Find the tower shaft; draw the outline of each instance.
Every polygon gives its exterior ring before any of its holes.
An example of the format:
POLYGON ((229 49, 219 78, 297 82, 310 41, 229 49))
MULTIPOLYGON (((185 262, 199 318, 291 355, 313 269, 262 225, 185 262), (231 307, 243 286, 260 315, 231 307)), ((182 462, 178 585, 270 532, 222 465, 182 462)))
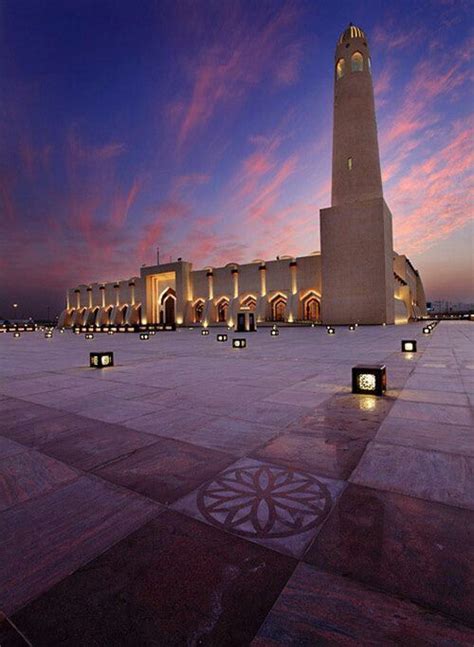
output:
POLYGON ((359 322, 368 324, 394 323, 393 290, 393 259, 392 218, 383 196, 369 49, 365 35, 359 28, 351 25, 341 36, 336 47, 335 69, 332 180, 332 207, 321 210, 322 291, 322 318, 325 323, 343 324, 359 322))

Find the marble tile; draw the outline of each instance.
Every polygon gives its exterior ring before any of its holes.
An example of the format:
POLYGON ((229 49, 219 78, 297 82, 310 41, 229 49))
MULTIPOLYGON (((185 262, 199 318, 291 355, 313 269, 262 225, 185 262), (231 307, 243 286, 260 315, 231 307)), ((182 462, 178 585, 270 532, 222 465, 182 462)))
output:
POLYGON ((200 484, 210 478, 232 462, 234 458, 228 454, 165 438, 155 437, 155 444, 139 449, 129 456, 111 462, 95 471, 97 475, 110 481, 133 490, 160 502, 168 504, 194 489, 200 484))
POLYGON ((84 428, 76 428, 48 443, 41 445, 41 451, 79 469, 87 471, 105 463, 131 453, 138 449, 155 443, 157 438, 149 434, 140 433, 120 426, 97 421, 89 421, 89 425, 84 428))
POLYGON ((382 443, 387 443, 435 451, 474 456, 474 433, 472 427, 423 421, 409 422, 402 418, 388 417, 381 425, 375 437, 376 441, 382 443))
POLYGON ((204 447, 224 451, 235 456, 245 455, 280 433, 281 431, 278 427, 258 424, 254 422, 227 417, 218 417, 209 419, 191 431, 178 430, 174 437, 204 447))
POLYGON ((252 643, 252 647, 270 647, 294 645, 308 646, 313 645, 360 645, 376 647, 382 645, 430 645, 460 647, 474 643, 474 630, 439 614, 433 613, 422 607, 390 595, 374 591, 347 578, 323 572, 300 562, 252 643))
POLYGON ((38 448, 42 445, 63 436, 69 432, 79 427, 86 428, 97 423, 87 418, 73 414, 61 412, 59 416, 48 417, 26 421, 21 420, 17 423, 13 423, 6 428, 2 430, 2 434, 7 437, 18 442, 33 448, 38 448))
POLYGON ((2 436, 0 436, 0 461, 8 457, 22 452, 27 451, 27 447, 2 436))
POLYGON ((44 647, 59 644, 108 645, 248 645, 295 568, 296 561, 172 512, 166 512, 161 515, 71 575, 13 616, 14 622, 35 646, 44 647))
POLYGON ((365 449, 366 441, 355 440, 335 437, 328 438, 292 433, 283 433, 265 445, 253 451, 251 455, 255 458, 288 466, 289 468, 302 470, 333 478, 345 480, 349 477, 365 449))
MULTIPOLYGON (((380 419, 371 419, 369 415, 362 412, 358 414, 345 412, 331 411, 324 409, 301 417, 297 420, 287 426, 288 431, 304 434, 306 433, 311 435, 314 433, 326 435, 328 431, 339 432, 349 438, 356 439, 364 439, 368 440, 374 437, 381 423, 380 419)), ((371 400, 367 400, 365 405, 371 408, 372 404, 371 400)))
POLYGON ((446 404, 434 404, 426 402, 417 402, 403 401, 399 400, 394 405, 390 412, 390 416, 408 419, 415 421, 430 421, 447 424, 467 426, 474 426, 474 420, 471 409, 466 406, 450 406, 446 404))
POLYGON ((14 453, 0 460, 0 511, 47 492, 60 484, 77 478, 78 472, 60 462, 33 450, 26 451, 14 453))
POLYGON ((247 403, 245 405, 233 406, 231 412, 228 412, 233 418, 247 421, 258 424, 283 428, 299 419, 304 415, 308 413, 308 408, 300 406, 285 404, 273 403, 260 401, 247 403))
POLYGON ((63 415, 60 411, 36 404, 23 401, 18 401, 15 405, 11 404, 9 408, 3 410, 0 417, 0 434, 4 435, 4 431, 9 429, 11 425, 16 425, 22 422, 30 422, 34 420, 49 419, 63 415))
POLYGON ((354 485, 349 485, 340 498, 334 510, 304 557, 305 561, 323 570, 340 574, 452 616, 463 622, 471 623, 474 615, 474 515, 472 511, 354 485))
POLYGON ((0 596, 3 612, 10 614, 32 600, 84 564, 161 512, 162 508, 155 503, 95 478, 82 477, 38 498, 0 513, 0 596))
POLYGON ((474 509, 474 457, 467 456, 381 443, 370 442, 358 465, 350 478, 352 482, 371 487, 400 493, 432 501, 436 501, 450 505, 474 509))
POLYGON ((329 513, 344 486, 342 482, 245 457, 205 483, 195 491, 176 502, 173 508, 226 531, 286 554, 297 557, 301 555, 329 513))
POLYGON ((399 396, 399 401, 407 401, 423 403, 428 403, 440 405, 445 404, 453 406, 460 406, 464 407, 469 406, 469 402, 467 396, 462 393, 425 390, 417 389, 403 389, 399 396))

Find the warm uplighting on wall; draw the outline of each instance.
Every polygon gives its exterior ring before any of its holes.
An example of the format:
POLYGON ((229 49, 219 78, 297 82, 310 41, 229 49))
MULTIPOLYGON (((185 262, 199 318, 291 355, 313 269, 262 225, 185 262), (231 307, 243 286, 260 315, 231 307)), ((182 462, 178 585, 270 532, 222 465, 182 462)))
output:
POLYGON ((112 352, 98 352, 94 353, 90 352, 90 367, 97 368, 101 368, 110 367, 114 365, 114 360, 112 352))
POLYGON ((177 316, 176 319, 176 321, 178 325, 182 325, 183 323, 183 317, 181 316, 177 316))
POLYGON ((401 348, 402 352, 411 353, 416 353, 417 351, 417 341, 415 340, 402 340, 401 343, 401 348))
POLYGON ((234 338, 232 341, 232 347, 235 348, 245 348, 247 344, 246 341, 246 339, 242 338, 234 338))
POLYGON ((352 368, 352 393, 359 394, 383 395, 386 390, 386 369, 385 365, 373 365, 369 366, 359 365, 352 368))

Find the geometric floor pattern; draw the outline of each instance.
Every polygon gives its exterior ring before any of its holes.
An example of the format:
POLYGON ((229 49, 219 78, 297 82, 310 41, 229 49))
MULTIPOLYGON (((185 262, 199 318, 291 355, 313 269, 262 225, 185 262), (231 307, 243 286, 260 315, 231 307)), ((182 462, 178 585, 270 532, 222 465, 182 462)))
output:
POLYGON ((363 327, 351 333, 340 326, 332 337, 322 328, 281 328, 279 337, 271 337, 268 327, 247 336, 247 349, 235 349, 193 329, 158 334, 145 343, 133 335, 99 336, 89 342, 68 332, 47 340, 40 334, 0 337, 0 645, 79 645, 257 645, 474 645, 474 325, 470 322, 442 322, 429 336, 422 335, 422 325, 363 327), (352 365, 385 363, 389 387, 385 397, 353 396, 350 391, 352 365), (114 351, 115 366, 104 371, 88 368, 88 351, 114 351), (400 338, 418 339, 418 354, 400 353, 400 338))

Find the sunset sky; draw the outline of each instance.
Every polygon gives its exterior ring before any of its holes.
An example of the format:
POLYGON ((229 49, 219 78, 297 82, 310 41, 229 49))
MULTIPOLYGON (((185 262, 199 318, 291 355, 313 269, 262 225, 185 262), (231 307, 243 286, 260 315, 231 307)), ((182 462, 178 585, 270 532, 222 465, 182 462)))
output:
POLYGON ((181 256, 196 268, 288 254, 303 255, 319 249, 319 209, 330 205, 333 72, 335 42, 350 20, 366 32, 371 51, 385 196, 394 218, 395 250, 406 255, 422 273, 428 300, 474 301, 473 277, 472 180, 473 156, 472 3, 462 0, 408 2, 246 1, 227 0, 190 2, 149 0, 4 0, 0 4, 0 317, 12 316, 11 303, 19 302, 21 316, 55 314, 62 309, 66 287, 81 283, 119 279, 137 275, 142 264, 154 264, 159 244, 162 262, 181 256))

